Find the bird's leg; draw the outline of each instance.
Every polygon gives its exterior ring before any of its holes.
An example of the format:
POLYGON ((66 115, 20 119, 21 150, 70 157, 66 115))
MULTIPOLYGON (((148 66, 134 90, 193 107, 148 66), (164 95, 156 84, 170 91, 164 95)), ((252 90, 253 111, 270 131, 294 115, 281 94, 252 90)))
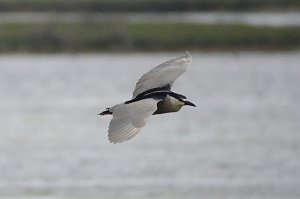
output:
POLYGON ((97 115, 99 115, 103 116, 104 115, 110 115, 113 113, 108 109, 110 108, 106 108, 105 111, 102 112, 97 115))

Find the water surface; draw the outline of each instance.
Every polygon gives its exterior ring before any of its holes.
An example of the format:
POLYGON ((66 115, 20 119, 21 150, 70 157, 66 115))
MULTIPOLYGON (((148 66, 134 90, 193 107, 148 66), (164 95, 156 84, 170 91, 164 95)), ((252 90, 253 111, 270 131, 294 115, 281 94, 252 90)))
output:
POLYGON ((60 13, 44 12, 4 12, 0 14, 0 23, 11 23, 15 22, 22 23, 49 23, 54 21, 71 23, 92 21, 97 22, 107 22, 114 21, 123 22, 127 21, 132 22, 173 22, 196 23, 205 23, 210 24, 223 23, 236 23, 260 26, 300 26, 300 12, 186 12, 148 13, 114 13, 82 14, 67 12, 60 13))
POLYGON ((136 82, 141 75, 152 67, 167 59, 179 55, 179 53, 96 54, 52 55, 0 55, 0 198, 7 198, 126 198, 231 198, 295 199, 300 197, 299 185, 300 181, 300 125, 299 121, 300 115, 300 52, 274 53, 196 53, 192 52, 193 62, 187 73, 182 76, 174 85, 174 90, 187 96, 198 108, 185 107, 179 113, 153 116, 139 135, 124 144, 110 144, 107 139, 107 128, 111 117, 100 117, 96 115, 105 108, 130 98, 136 82))

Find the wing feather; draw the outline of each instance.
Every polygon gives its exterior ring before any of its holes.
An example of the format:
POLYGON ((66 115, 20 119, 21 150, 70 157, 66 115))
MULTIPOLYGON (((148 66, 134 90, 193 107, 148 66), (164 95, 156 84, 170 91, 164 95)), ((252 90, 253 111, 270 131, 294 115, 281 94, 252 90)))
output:
POLYGON ((158 100, 150 99, 150 98, 127 104, 120 104, 115 107, 113 111, 113 118, 110 123, 108 132, 109 132, 108 136, 110 141, 114 143, 120 143, 130 139, 140 132, 141 128, 144 127, 149 117, 156 111, 157 107, 158 100))
POLYGON ((192 59, 190 54, 187 50, 185 54, 186 55, 173 59, 169 60, 152 69, 141 77, 136 84, 135 91, 134 89, 133 95, 133 99, 138 95, 150 89, 164 87, 168 86, 170 89, 176 79, 182 74, 186 71, 187 67, 192 61, 192 59))

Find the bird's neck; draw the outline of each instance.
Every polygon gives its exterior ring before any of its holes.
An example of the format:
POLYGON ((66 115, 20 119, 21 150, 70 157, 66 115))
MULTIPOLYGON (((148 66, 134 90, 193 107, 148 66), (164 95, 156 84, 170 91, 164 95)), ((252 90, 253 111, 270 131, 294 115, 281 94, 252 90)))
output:
POLYGON ((156 112, 153 114, 160 114, 172 112, 176 112, 180 110, 184 104, 180 101, 177 99, 173 97, 168 95, 164 100, 158 103, 158 108, 156 112))

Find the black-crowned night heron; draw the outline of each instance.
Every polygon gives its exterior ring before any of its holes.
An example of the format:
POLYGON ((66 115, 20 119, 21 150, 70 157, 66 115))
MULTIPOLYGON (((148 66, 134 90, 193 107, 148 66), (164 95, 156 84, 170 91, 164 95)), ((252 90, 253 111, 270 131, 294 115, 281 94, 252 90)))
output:
POLYGON ((184 105, 195 106, 192 102, 186 100, 186 97, 180 94, 171 91, 171 88, 174 82, 180 75, 186 71, 187 66, 191 64, 192 60, 190 53, 186 51, 185 55, 167 61, 152 69, 141 77, 137 83, 131 100, 125 102, 111 107, 100 113, 99 115, 112 115, 113 117, 109 126, 108 133, 109 141, 115 143, 120 143, 130 139, 140 132, 141 128, 144 127, 150 115, 160 114, 179 111, 184 105))

